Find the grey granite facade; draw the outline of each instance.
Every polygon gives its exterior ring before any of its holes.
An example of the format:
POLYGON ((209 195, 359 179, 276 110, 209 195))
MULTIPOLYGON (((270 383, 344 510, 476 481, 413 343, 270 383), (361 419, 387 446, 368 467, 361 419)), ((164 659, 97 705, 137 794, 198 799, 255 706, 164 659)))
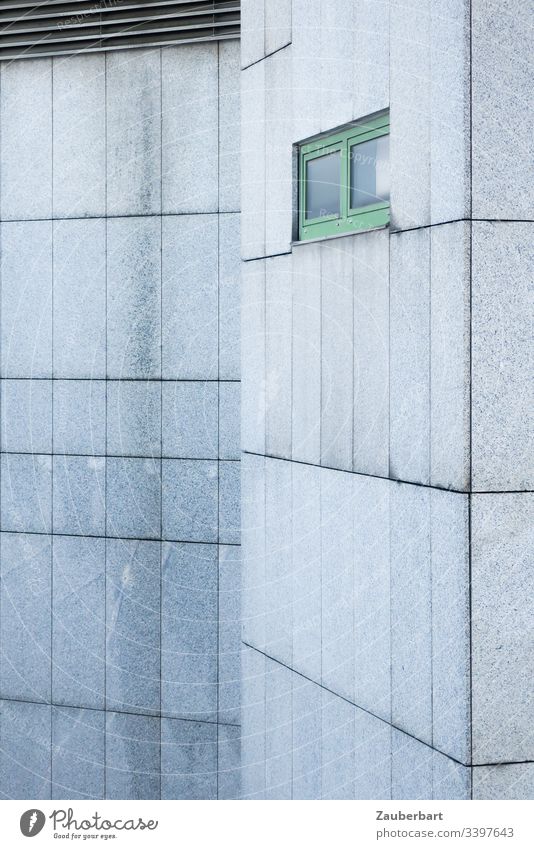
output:
POLYGON ((534 797, 532 605, 532 398, 528 378, 533 219, 527 176, 532 155, 532 128, 522 106, 528 88, 531 16, 525 5, 477 2, 292 0, 290 17, 268 22, 275 3, 244 2, 242 53, 243 463, 243 798, 530 798, 534 797), (388 107, 391 114, 391 227, 309 243, 292 242, 293 180, 292 147, 300 141, 388 107))
POLYGON ((534 694, 532 393, 528 380, 532 278, 532 120, 524 108, 532 87, 529 33, 534 22, 526 3, 490 0, 242 0, 242 44, 235 40, 3 62, 0 71, 0 797, 20 799, 520 799, 534 797, 534 694), (386 228, 301 243, 295 241, 295 144, 387 108, 390 113, 391 224, 386 228))
POLYGON ((235 798, 239 793, 239 345, 239 42, 235 41, 9 62, 0 67, 1 351, 1 423, 0 792, 3 798, 235 798))

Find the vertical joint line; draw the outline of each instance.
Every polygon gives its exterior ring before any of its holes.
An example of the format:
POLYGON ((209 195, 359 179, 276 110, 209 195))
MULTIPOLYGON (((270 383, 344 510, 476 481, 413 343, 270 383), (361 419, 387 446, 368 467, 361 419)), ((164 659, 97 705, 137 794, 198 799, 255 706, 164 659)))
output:
POLYGON ((107 97, 107 53, 104 53, 104 135, 105 139, 104 164, 105 171, 104 178, 105 209, 104 228, 104 246, 105 250, 104 269, 104 301, 105 305, 104 328, 104 355, 106 383, 105 388, 105 469, 104 486, 105 532, 106 536, 104 548, 104 595, 105 599, 104 628, 104 742, 103 750, 104 754, 104 768, 103 795, 105 800, 107 793, 107 641, 107 574, 108 552, 107 527, 107 498, 108 476, 108 437, 107 432, 108 414, 108 285, 108 146, 107 97))
MULTIPOLYGON (((51 416, 52 454, 51 460, 50 515, 51 519, 50 536, 50 704, 50 795, 52 799, 53 765, 53 719, 52 714, 53 688, 53 631, 54 627, 53 604, 54 549, 54 460, 53 456, 54 448, 54 380, 51 380, 51 416)), ((54 72, 54 57, 50 61, 51 105, 51 213, 54 216, 54 72)), ((51 232, 51 376, 54 377, 54 222, 50 222, 51 232)))
POLYGON ((163 780, 162 771, 162 682, 162 612, 163 590, 163 544, 162 540, 163 534, 163 278, 163 145, 163 67, 162 50, 160 47, 159 51, 160 69, 160 293, 160 381, 159 385, 160 393, 160 526, 159 559, 159 792, 160 800, 163 796, 162 789, 163 780))
MULTIPOLYGON (((472 37, 473 23, 473 6, 470 0, 469 7, 469 217, 469 281, 469 486, 470 494, 473 486, 472 435, 472 383, 473 379, 472 364, 472 305, 473 243, 473 178, 472 174, 473 158, 472 112, 473 108, 473 78, 472 73, 473 51, 472 37)), ((472 495, 468 494, 468 521, 469 615, 469 756, 469 762, 473 764, 473 640, 472 617, 472 495)), ((473 781, 474 771, 471 766, 470 796, 473 800, 473 781)))
POLYGON ((220 461, 220 324, 220 220, 221 216, 220 203, 220 159, 221 155, 220 144, 220 112, 221 108, 220 99, 220 42, 217 42, 217 190, 217 255, 216 259, 217 269, 217 406, 217 562, 217 569, 216 626, 216 645, 217 649, 216 662, 216 762, 216 798, 219 799, 219 744, 220 674, 219 640, 220 616, 220 474, 221 470, 220 461))

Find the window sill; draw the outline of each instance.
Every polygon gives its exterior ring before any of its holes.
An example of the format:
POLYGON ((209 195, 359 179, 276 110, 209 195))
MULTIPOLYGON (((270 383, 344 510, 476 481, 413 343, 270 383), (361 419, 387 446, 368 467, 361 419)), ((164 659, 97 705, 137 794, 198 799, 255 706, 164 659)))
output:
POLYGON ((342 233, 300 240, 294 240, 290 243, 292 248, 294 247, 321 242, 346 238, 350 238, 357 236, 390 228, 390 223, 375 227, 363 228, 342 233))

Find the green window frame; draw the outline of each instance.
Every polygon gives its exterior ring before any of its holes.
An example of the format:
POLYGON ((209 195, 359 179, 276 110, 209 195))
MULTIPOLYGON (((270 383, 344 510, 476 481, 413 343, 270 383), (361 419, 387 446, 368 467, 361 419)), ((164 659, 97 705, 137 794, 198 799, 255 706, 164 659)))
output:
POLYGON ((388 200, 352 209, 350 205, 351 193, 350 177, 351 157, 353 148, 362 143, 383 136, 389 135, 389 114, 364 121, 332 134, 323 136, 299 145, 298 195, 299 199, 298 224, 298 237, 301 241, 385 226, 390 222, 390 205, 388 200), (306 220, 307 196, 307 186, 306 175, 308 162, 338 151, 340 155, 339 214, 330 214, 306 220))

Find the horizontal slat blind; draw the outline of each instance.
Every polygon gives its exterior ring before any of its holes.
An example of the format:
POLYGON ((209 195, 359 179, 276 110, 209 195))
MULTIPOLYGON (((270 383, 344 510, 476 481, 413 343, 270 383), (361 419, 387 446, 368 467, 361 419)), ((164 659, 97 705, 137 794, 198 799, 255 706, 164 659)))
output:
POLYGON ((219 40, 239 36, 240 0, 200 0, 196 2, 181 0, 146 0, 142 3, 131 0, 50 0, 38 3, 29 3, 8 0, 0 3, 0 60, 130 48, 145 46, 161 46, 176 43, 219 40))

